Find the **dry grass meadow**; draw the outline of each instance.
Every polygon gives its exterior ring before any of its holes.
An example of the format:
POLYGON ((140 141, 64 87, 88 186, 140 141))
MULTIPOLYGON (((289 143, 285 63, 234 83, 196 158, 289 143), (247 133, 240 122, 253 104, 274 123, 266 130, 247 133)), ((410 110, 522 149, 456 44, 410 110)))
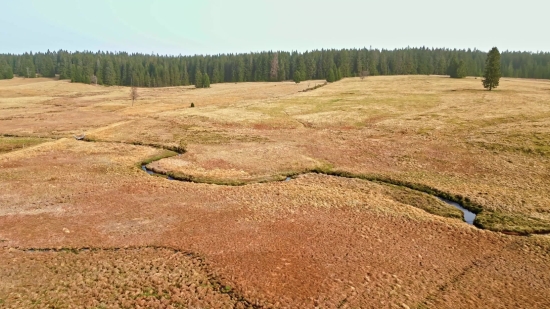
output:
POLYGON ((140 308, 546 308, 550 307, 550 168, 550 81, 502 78, 498 90, 484 92, 480 80, 472 78, 457 80, 439 76, 395 76, 345 79, 308 92, 300 92, 324 81, 265 83, 214 84, 209 90, 186 87, 139 89, 139 98, 132 107, 129 88, 93 86, 46 79, 0 80, 0 307, 12 308, 140 308), (465 224, 456 209, 421 191, 453 197, 478 212, 477 227, 465 224), (149 175, 139 168, 143 161, 154 171, 189 181, 173 181, 149 175), (86 141, 76 141, 73 136, 86 134, 86 141))

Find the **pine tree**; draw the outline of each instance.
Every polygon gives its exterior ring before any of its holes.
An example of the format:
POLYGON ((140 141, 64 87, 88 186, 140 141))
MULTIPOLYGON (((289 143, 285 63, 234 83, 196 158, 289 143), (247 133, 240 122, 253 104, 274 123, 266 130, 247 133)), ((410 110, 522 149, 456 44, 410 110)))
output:
MULTIPOLYGON (((103 76, 103 84, 108 86, 115 85, 116 75, 113 63, 110 61, 104 61, 103 76)), ((75 78, 75 76, 72 77, 75 78)))
POLYGON ((467 70, 466 65, 464 60, 460 60, 458 64, 457 70, 456 74, 457 78, 462 78, 466 77, 467 73, 467 70))
POLYGON ((19 65, 19 69, 17 72, 20 77, 35 78, 36 76, 36 71, 33 60, 31 52, 30 56, 27 52, 24 56, 23 54, 21 61, 19 65))
POLYGON ((295 71, 294 74, 293 79, 295 83, 300 83, 301 79, 301 74, 303 74, 299 71, 295 71))
POLYGON ((466 77, 466 65, 464 61, 465 60, 462 60, 458 61, 457 58, 453 58, 448 68, 447 73, 448 74, 449 74, 451 78, 462 78, 466 77))
POLYGON ((103 75, 104 77, 103 71, 103 67, 101 64, 101 63, 100 59, 97 59, 95 63, 95 75, 97 78, 97 84, 103 85, 103 75))
POLYGON ((206 72, 204 75, 203 73, 203 78, 202 87, 205 88, 210 88, 210 79, 208 74, 206 72))
POLYGON ((278 77, 279 66, 278 53, 275 53, 271 62, 270 75, 270 80, 272 81, 276 81, 278 77))
POLYGON ((41 73, 43 77, 54 77, 55 75, 55 70, 53 60, 51 57, 47 56, 43 59, 43 61, 42 68, 40 72, 41 73))
POLYGON ((203 79, 202 74, 199 69, 198 71, 197 69, 195 76, 195 87, 198 88, 202 88, 203 86, 203 79))
POLYGON ((500 65, 501 67, 500 60, 500 54, 499 50, 494 46, 488 54, 485 64, 485 72, 483 76, 484 78, 482 81, 484 88, 491 90, 499 86, 499 80, 501 76, 500 65))
POLYGON ((212 83, 217 83, 221 81, 223 79, 220 76, 220 72, 218 68, 218 65, 216 64, 213 69, 212 74, 212 83))
POLYGON ((4 61, 0 61, 0 79, 9 79, 13 78, 13 72, 11 67, 8 63, 4 61))
POLYGON ((333 82, 337 79, 335 79, 335 74, 333 69, 330 69, 327 75, 327 79, 326 77, 327 82, 333 82))
POLYGON ((72 64, 70 69, 71 73, 71 82, 79 82, 79 78, 77 76, 77 66, 73 64, 72 64))
POLYGON ((187 65, 185 62, 183 65, 182 71, 181 84, 184 85, 189 85, 189 75, 187 69, 187 65))
POLYGON ((362 56, 360 52, 358 52, 356 57, 355 72, 357 72, 360 76, 363 71, 363 65, 362 56))
POLYGON ((348 51, 346 49, 342 49, 339 54, 340 56, 340 65, 339 63, 340 74, 341 78, 350 76, 351 75, 350 68, 348 51))
POLYGON ((58 66, 59 77, 61 80, 66 79, 71 79, 70 63, 66 60, 63 60, 65 61, 59 63, 58 66))
POLYGON ((8 65, 5 72, 4 73, 4 78, 7 79, 12 79, 14 76, 13 72, 12 67, 8 65))

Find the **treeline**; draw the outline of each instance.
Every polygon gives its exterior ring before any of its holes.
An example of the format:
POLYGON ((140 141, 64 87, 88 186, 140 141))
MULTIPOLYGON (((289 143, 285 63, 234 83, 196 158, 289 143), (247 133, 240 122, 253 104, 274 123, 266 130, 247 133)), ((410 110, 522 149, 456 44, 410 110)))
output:
MULTIPOLYGON (((416 48, 406 48, 391 50, 365 49, 319 50, 304 52, 261 52, 257 53, 183 56, 162 56, 156 55, 101 52, 72 52, 63 51, 40 53, 26 53, 22 55, 0 54, 0 79, 12 78, 14 74, 18 76, 32 78, 36 76, 51 77, 59 75, 60 79, 69 79, 74 82, 147 87, 157 87, 201 84, 197 77, 204 79, 206 75, 211 83, 230 82, 240 82, 324 79, 332 81, 345 77, 368 75, 394 75, 423 74, 452 75, 458 71, 459 75, 482 76, 487 54, 476 49, 471 50, 416 48)), ((506 51, 501 53, 501 70, 503 76, 509 77, 550 79, 550 53, 510 52, 506 51)))

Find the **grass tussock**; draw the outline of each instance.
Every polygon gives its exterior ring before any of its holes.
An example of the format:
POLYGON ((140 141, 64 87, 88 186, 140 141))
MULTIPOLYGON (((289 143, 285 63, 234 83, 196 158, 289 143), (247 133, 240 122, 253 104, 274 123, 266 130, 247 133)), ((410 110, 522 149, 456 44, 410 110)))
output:
POLYGON ((463 218, 463 214, 460 210, 441 201, 428 194, 403 187, 392 185, 388 185, 385 193, 393 199, 401 203, 413 206, 435 215, 462 220, 463 218))
POLYGON ((452 201, 457 203, 474 213, 479 213, 483 210, 482 206, 471 201, 468 197, 452 194, 424 184, 414 183, 393 178, 376 175, 360 174, 356 174, 345 171, 325 169, 314 169, 312 172, 325 174, 335 176, 350 178, 356 178, 376 182, 384 183, 407 188, 452 201))
POLYGON ((141 168, 142 165, 146 165, 159 160, 166 158, 172 157, 178 155, 178 153, 174 151, 170 150, 162 150, 160 153, 153 156, 147 158, 141 161, 138 165, 141 168))
POLYGON ((52 141, 52 139, 45 138, 31 137, 20 137, 0 136, 0 154, 17 150, 37 145, 46 142, 52 141))
POLYGON ((189 182, 209 184, 215 185, 232 186, 242 186, 248 184, 247 182, 236 180, 229 180, 217 179, 202 177, 197 177, 180 173, 176 173, 168 172, 166 175, 176 180, 189 182))
MULTIPOLYGON (((374 175, 356 174, 344 171, 338 171, 327 169, 314 169, 311 172, 341 177, 354 178, 377 182, 414 190, 455 202, 477 215, 474 225, 480 228, 498 232, 505 232, 516 233, 520 235, 539 234, 545 234, 550 233, 550 222, 541 219, 533 218, 521 213, 510 213, 490 211, 483 208, 483 206, 474 202, 470 198, 460 195, 452 194, 423 184, 413 183, 391 178, 374 175)), ((427 201, 422 197, 409 192, 389 191, 388 194, 400 202, 408 204, 425 210, 430 213, 446 217, 457 218, 463 218, 460 211, 451 207, 427 201)))
MULTIPOLYGON (((182 154, 186 152, 185 145, 182 144, 178 145, 169 145, 154 143, 147 143, 138 141, 126 142, 119 141, 113 143, 132 144, 130 145, 144 146, 166 150, 176 154, 182 154)), ((113 142, 111 141, 107 141, 98 139, 91 137, 87 136, 83 138, 83 141, 90 142, 113 142)), ((151 161, 155 161, 157 160, 153 160, 151 161)))
POLYGON ((536 155, 546 157, 550 157, 550 144, 542 143, 535 143, 532 145, 523 146, 523 145, 506 144, 493 142, 472 142, 472 145, 486 149, 492 151, 496 153, 502 153, 507 152, 518 153, 528 155, 536 155))
POLYGON ((487 211, 479 214, 476 218, 474 224, 481 228, 499 232, 509 233, 521 235, 538 234, 546 234, 550 233, 550 222, 535 218, 529 217, 525 214, 517 213, 491 212, 487 211))
POLYGON ((0 303, 3 308, 32 308, 37 306, 47 308, 67 308, 71 307, 90 308, 106 308, 110 307, 131 308, 169 308, 212 307, 221 308, 246 307, 249 303, 211 273, 202 259, 191 254, 170 249, 146 248, 110 249, 92 249, 34 250, 0 249, 0 256, 7 266, 0 269, 2 280, 0 284, 0 303))

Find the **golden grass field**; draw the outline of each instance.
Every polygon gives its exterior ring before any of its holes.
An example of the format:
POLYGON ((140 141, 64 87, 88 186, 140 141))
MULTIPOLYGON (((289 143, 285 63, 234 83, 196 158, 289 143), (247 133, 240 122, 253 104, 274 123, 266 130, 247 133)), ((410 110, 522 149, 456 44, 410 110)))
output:
POLYGON ((390 76, 345 79, 312 91, 300 92, 324 81, 265 83, 214 84, 210 90, 181 87, 139 89, 139 98, 132 107, 129 88, 92 86, 48 79, 17 79, 0 81, 0 277, 0 304, 8 308, 56 306, 60 307, 259 308, 475 308, 550 308, 550 236, 533 234, 550 232, 550 81, 502 78, 499 89, 484 91, 478 78, 454 79, 441 76, 390 76), (462 222, 461 212, 430 195, 387 182, 461 198, 478 211, 477 228, 462 222), (193 182, 172 181, 148 175, 139 168, 142 161, 154 171, 193 182), (29 248, 71 249, 30 253, 29 248), (86 134, 86 141, 77 141, 72 136, 86 134), (185 150, 180 156, 164 149, 185 150), (172 272, 181 274, 178 280, 169 277, 172 272))

